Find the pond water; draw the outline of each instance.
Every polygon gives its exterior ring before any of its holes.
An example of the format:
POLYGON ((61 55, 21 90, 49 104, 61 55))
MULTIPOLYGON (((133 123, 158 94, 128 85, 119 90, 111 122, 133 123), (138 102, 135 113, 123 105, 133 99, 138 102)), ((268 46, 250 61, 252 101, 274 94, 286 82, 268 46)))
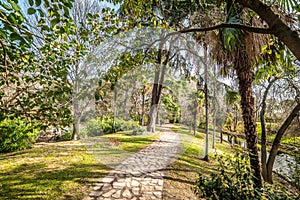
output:
MULTIPOLYGON (((273 168, 273 171, 289 179, 290 181, 294 179, 296 165, 298 165, 298 168, 300 168, 300 163, 297 164, 294 156, 289 155, 287 154, 281 153, 276 156, 273 168)), ((223 135, 223 140, 232 144, 232 145, 235 144, 234 139, 233 139, 230 141, 229 142, 230 138, 228 135, 223 135)), ((241 142, 237 144, 243 147, 246 147, 246 143, 245 141, 241 141, 241 142)), ((269 153, 267 153, 267 158, 269 155, 269 153)))

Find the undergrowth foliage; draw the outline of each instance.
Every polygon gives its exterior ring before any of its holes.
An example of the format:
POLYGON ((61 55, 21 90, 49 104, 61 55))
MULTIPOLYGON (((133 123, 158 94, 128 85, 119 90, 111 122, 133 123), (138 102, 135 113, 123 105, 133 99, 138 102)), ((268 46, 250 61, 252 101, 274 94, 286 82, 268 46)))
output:
POLYGON ((36 140, 39 133, 39 129, 36 128, 36 124, 30 123, 23 120, 17 118, 13 119, 8 118, 0 122, 0 151, 1 153, 6 152, 11 152, 25 149, 31 147, 31 144, 35 143, 36 140))
POLYGON ((239 199, 250 200, 267 199, 271 200, 292 199, 299 199, 299 194, 292 194, 288 191, 283 188, 280 188, 277 186, 266 184, 264 186, 261 190, 255 188, 253 180, 253 172, 250 167, 249 156, 247 152, 240 150, 236 150, 235 154, 233 155, 226 154, 222 155, 217 155, 213 158, 216 159, 218 163, 218 172, 207 175, 202 175, 200 174, 195 187, 195 193, 201 198, 212 200, 224 200, 239 199))
MULTIPOLYGON (((99 118, 92 118, 88 120, 85 124, 84 128, 82 129, 80 133, 80 137, 84 138, 87 137, 99 136, 104 134, 108 134, 113 132, 113 119, 110 117, 101 117, 103 118, 97 117, 99 118)), ((116 119, 115 124, 115 130, 116 132, 123 131, 127 131, 132 130, 132 135, 135 135, 143 133, 145 131, 142 127, 138 125, 138 122, 131 120, 116 119)))

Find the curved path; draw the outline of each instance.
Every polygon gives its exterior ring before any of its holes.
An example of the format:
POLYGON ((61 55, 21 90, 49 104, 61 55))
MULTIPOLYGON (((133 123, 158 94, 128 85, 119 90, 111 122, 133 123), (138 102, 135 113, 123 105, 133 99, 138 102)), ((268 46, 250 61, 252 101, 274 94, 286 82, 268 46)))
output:
POLYGON ((164 170, 170 163, 176 155, 179 149, 180 140, 178 134, 172 131, 168 128, 162 128, 161 132, 164 132, 161 137, 149 146, 130 157, 121 164, 119 165, 98 183, 95 186, 89 196, 84 199, 87 200, 112 200, 116 199, 137 200, 162 199, 163 183, 164 170))

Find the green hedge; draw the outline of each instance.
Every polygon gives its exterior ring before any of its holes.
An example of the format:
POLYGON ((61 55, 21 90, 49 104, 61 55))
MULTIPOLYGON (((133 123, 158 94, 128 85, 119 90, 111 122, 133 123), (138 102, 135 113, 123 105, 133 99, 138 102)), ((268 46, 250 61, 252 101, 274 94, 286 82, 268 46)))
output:
POLYGON ((31 144, 35 142, 37 137, 39 133, 39 129, 35 128, 36 126, 33 124, 20 119, 4 119, 4 120, 0 122, 0 151, 1 153, 6 152, 11 152, 25 149, 31 147, 31 144))

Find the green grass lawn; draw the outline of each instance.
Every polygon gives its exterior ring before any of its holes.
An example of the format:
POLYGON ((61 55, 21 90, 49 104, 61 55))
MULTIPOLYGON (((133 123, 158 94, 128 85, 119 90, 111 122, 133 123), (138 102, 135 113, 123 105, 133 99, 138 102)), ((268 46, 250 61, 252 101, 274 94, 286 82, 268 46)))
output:
POLYGON ((130 155, 151 144, 154 140, 158 138, 160 134, 151 135, 129 136, 124 133, 117 133, 88 139, 80 141, 75 141, 51 143, 42 143, 34 145, 33 148, 14 153, 0 154, 0 199, 81 199, 88 194, 94 184, 101 180, 111 169, 110 166, 105 163, 105 159, 110 160, 114 160, 116 156, 125 159, 130 155))
POLYGON ((90 189, 91 185, 105 175, 109 169, 109 168, 99 162, 91 155, 87 151, 84 146, 79 142, 57 142, 59 143, 40 144, 36 144, 33 148, 19 152, 0 155, 0 177, 1 181, 0 186, 0 199, 79 199, 84 197, 90 189))

